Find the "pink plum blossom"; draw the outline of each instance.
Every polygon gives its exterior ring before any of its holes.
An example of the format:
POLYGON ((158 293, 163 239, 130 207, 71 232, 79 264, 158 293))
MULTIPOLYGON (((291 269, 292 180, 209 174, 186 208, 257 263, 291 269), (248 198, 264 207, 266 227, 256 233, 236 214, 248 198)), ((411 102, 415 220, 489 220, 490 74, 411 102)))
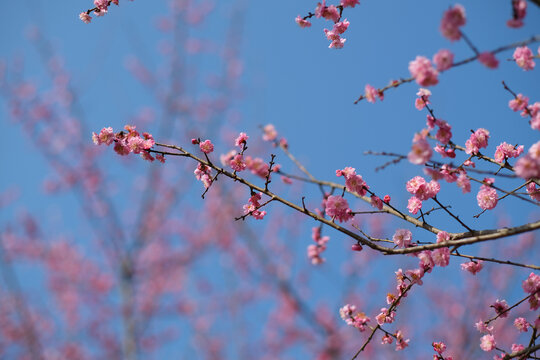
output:
POLYGON ((454 58, 454 54, 450 51, 446 49, 441 49, 435 54, 433 58, 433 62, 436 66, 437 70, 441 72, 449 69, 452 67, 454 58))
POLYGON ((502 163, 507 160, 506 159, 514 157, 519 157, 523 151, 524 149, 523 145, 519 146, 515 146, 504 142, 497 146, 494 156, 494 158, 498 163, 502 163))
POLYGON ((336 219, 341 222, 347 222, 355 216, 349 208, 347 200, 340 196, 333 195, 328 197, 326 201, 326 206, 325 211, 327 215, 334 219, 336 219))
POLYGON ((411 74, 415 79, 418 84, 422 86, 430 86, 438 84, 438 71, 435 69, 433 67, 430 60, 425 57, 421 56, 417 56, 415 60, 411 61, 409 64, 409 70, 411 74))
POLYGON ((343 7, 352 7, 354 8, 355 6, 360 4, 360 1, 358 0, 341 0, 340 3, 343 7))
POLYGON ((498 67, 499 63, 499 62, 493 53, 489 52, 483 52, 478 55, 478 61, 482 64, 488 68, 492 69, 496 69, 498 67))
POLYGON ((210 140, 205 140, 199 144, 200 149, 203 153, 208 154, 214 151, 214 146, 210 140))
POLYGON ((266 141, 274 141, 277 137, 278 134, 273 124, 267 124, 263 129, 263 140, 266 141))
POLYGON ((235 140, 235 146, 242 148, 247 144, 247 139, 250 137, 245 134, 247 133, 241 132, 237 138, 235 140))
POLYGON ((509 101, 509 108, 516 112, 518 111, 522 111, 528 107, 528 104, 529 98, 522 95, 523 94, 518 94, 515 99, 513 99, 509 101))
POLYGON ((466 154, 477 154, 480 148, 485 148, 488 144, 489 135, 489 131, 485 129, 481 128, 474 132, 466 142, 466 154))
POLYGON ((493 335, 489 334, 482 336, 480 346, 483 351, 491 351, 495 348, 496 344, 495 340, 493 335))
POLYGON ((424 88, 420 88, 416 95, 419 97, 415 100, 415 106, 417 110, 421 110, 428 104, 430 104, 429 97, 433 94, 429 90, 424 88))
POLYGON ((89 24, 91 22, 92 18, 87 12, 81 12, 79 15, 80 20, 87 24, 89 24))
POLYGON ((514 320, 514 326, 521 332, 527 332, 528 330, 529 324, 526 320, 526 319, 522 317, 519 317, 514 320))
POLYGON ((247 204, 243 206, 244 214, 244 215, 248 215, 249 214, 258 220, 262 220, 266 214, 266 211, 260 211, 258 210, 261 206, 259 202, 261 200, 262 194, 263 193, 252 193, 252 195, 249 199, 247 204))
POLYGON ((482 270, 483 266, 483 261, 481 260, 477 260, 473 261, 469 261, 471 262, 461 264, 461 266, 462 270, 467 271, 474 275, 475 275, 480 271, 482 270))
POLYGON ((421 134, 416 134, 413 139, 413 144, 410 151, 408 155, 408 160, 413 164, 418 165, 425 164, 431 157, 433 153, 431 147, 425 137, 421 134))
POLYGON ((492 306, 499 317, 504 318, 508 317, 508 311, 509 307, 506 301, 497 299, 491 306, 491 308, 492 306))
POLYGON ((523 20, 526 16, 527 2, 526 0, 513 0, 512 2, 513 14, 513 18, 507 21, 507 26, 511 27, 512 28, 518 28, 523 26, 523 20))
POLYGON ((397 229, 395 233, 392 238, 392 240, 396 245, 397 246, 403 248, 407 247, 411 244, 412 240, 412 232, 406 229, 397 229))
POLYGON ((229 164, 234 171, 238 171, 239 172, 245 170, 246 166, 247 166, 245 162, 244 163, 243 155, 239 154, 238 154, 234 156, 234 157, 230 162, 229 164))
POLYGON ((479 191, 477 195, 477 201, 479 206, 484 210, 490 210, 496 207, 498 200, 497 193, 494 188, 490 186, 494 180, 491 178, 489 179, 484 179, 484 181, 489 183, 481 186, 479 191))
POLYGON ((517 47, 513 53, 513 57, 516 62, 516 64, 524 70, 526 71, 531 70, 535 67, 534 56, 532 52, 527 46, 522 46, 524 47, 517 47))
POLYGON ((444 36, 451 41, 455 41, 461 39, 461 33, 459 28, 466 24, 465 8, 461 5, 458 4, 444 12, 442 20, 441 19, 440 30, 444 36))
POLYGON ((295 22, 302 28, 310 27, 312 25, 309 21, 304 19, 299 15, 295 18, 295 22))

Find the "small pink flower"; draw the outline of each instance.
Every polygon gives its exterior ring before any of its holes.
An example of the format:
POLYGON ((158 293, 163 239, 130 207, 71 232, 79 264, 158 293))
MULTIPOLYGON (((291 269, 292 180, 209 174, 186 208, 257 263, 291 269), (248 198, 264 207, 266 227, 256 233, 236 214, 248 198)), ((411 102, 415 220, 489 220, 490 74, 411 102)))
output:
POLYGON ((482 322, 481 320, 476 323, 475 324, 475 328, 481 333, 486 333, 491 334, 493 330, 493 326, 487 326, 487 325, 483 320, 482 322))
POLYGON ((377 89, 376 89, 372 86, 368 84, 365 87, 365 97, 368 102, 375 103, 377 97, 379 93, 377 89))
POLYGON ((346 305, 341 308, 340 307, 339 314, 340 312, 340 317, 350 325, 350 323, 348 322, 353 316, 356 311, 356 306, 348 304, 346 304, 346 305))
POLYGON ((155 157, 156 159, 162 163, 165 163, 165 156, 162 154, 157 154, 155 157))
POLYGON ((347 200, 340 196, 333 196, 335 195, 327 197, 329 198, 326 201, 326 206, 325 210, 326 214, 332 218, 336 219, 341 222, 346 222, 353 218, 354 216, 349 208, 347 200))
POLYGON ((443 267, 448 266, 450 258, 450 250, 446 247, 442 248, 439 248, 432 251, 432 258, 435 264, 435 265, 443 267))
POLYGON ((513 99, 509 101, 509 108, 516 112, 518 111, 522 111, 529 106, 528 105, 529 98, 522 95, 523 94, 518 94, 515 99, 513 99))
POLYGON ((498 315, 502 318, 504 318, 508 317, 508 311, 507 311, 509 307, 506 301, 497 299, 496 302, 491 305, 494 309, 497 314, 498 315))
POLYGON ((94 144, 99 145, 103 144, 108 145, 112 144, 113 140, 114 142, 115 135, 111 126, 106 128, 102 128, 102 129, 99 134, 93 133, 92 139, 93 139, 94 144))
POLYGON ((371 198, 371 205, 379 210, 382 210, 383 206, 383 203, 381 199, 377 196, 376 195, 372 195, 371 198))
POLYGON ((437 235, 437 243, 446 242, 450 240, 450 235, 445 231, 440 231, 437 235))
POLYGON ((245 162, 244 161, 243 156, 240 154, 238 154, 234 156, 234 157, 230 162, 229 164, 233 170, 238 171, 238 172, 241 171, 245 170, 246 166, 247 166, 245 162))
POLYGON ((532 294, 540 290, 540 275, 535 274, 531 272, 528 278, 524 281, 523 280, 522 286, 523 290, 527 293, 532 294))
POLYGON ((433 62, 436 66, 437 70, 441 72, 449 69, 452 67, 454 58, 454 54, 450 51, 446 49, 441 49, 440 51, 435 54, 433 58, 433 62))
POLYGON ((354 192, 362 196, 364 196, 369 188, 369 187, 363 179, 362 176, 356 174, 355 169, 351 167, 347 167, 342 170, 336 170, 336 176, 344 176, 346 180, 345 186, 348 191, 354 192))
POLYGON ((477 195, 477 200, 479 207, 485 210, 490 210, 496 207, 498 200, 497 193, 495 189, 490 186, 486 185, 482 185, 477 195))
POLYGON ((517 65, 522 68, 526 71, 531 70, 535 67, 534 56, 532 52, 527 46, 522 46, 524 47, 517 47, 514 52, 513 57, 516 62, 517 65))
POLYGON ((461 264, 461 266, 462 270, 467 271, 474 275, 475 275, 480 271, 482 270, 483 266, 483 261, 481 260, 478 260, 474 261, 469 261, 471 262, 461 264))
POLYGON ((512 344, 511 349, 512 353, 515 353, 521 351, 525 349, 524 345, 520 344, 512 344))
POLYGON ((408 200, 408 204, 407 207, 410 213, 415 214, 422 208, 422 201, 417 198, 418 197, 413 196, 408 200))
POLYGON ((247 139, 250 137, 245 134, 246 133, 241 132, 237 138, 235 140, 235 146, 240 147, 238 148, 243 148, 247 142, 247 139))
POLYGON ((302 28, 310 27, 311 25, 311 23, 307 20, 303 19, 299 14, 295 19, 295 22, 302 28))
POLYGON ((396 351, 402 350, 406 348, 407 347, 410 340, 408 339, 404 340, 401 330, 399 330, 396 334, 396 351))
POLYGON ((341 0, 340 3, 343 7, 352 7, 354 8, 355 6, 360 4, 360 1, 358 0, 341 0))
POLYGON ((428 183, 426 181, 423 177, 417 176, 407 182, 406 187, 407 191, 412 194, 420 200, 423 201, 436 196, 440 189, 440 185, 437 181, 433 180, 428 183))
POLYGON ((514 326, 521 332, 527 332, 528 330, 529 325, 525 318, 521 317, 519 317, 514 320, 514 326))
POLYGON ((445 343, 443 342, 433 342, 432 345, 435 351, 440 354, 442 355, 442 354, 446 349, 447 348, 445 343))
POLYGON ((434 261, 431 255, 431 251, 427 250, 421 252, 417 255, 420 261, 419 266, 426 272, 431 273, 431 272, 435 265, 434 261))
POLYGON ((489 52, 481 52, 478 57, 478 61, 488 68, 492 69, 496 69, 498 67, 499 63, 499 62, 493 53, 489 52))
POLYGON ((274 141, 277 137, 278 134, 276 130, 275 129, 274 125, 270 124, 267 125, 263 127, 263 140, 266 141, 274 141))
POLYGON ((399 247, 403 248, 407 247, 411 244, 412 238, 412 234, 409 230, 405 229, 398 229, 393 236, 392 241, 399 247))
POLYGON ((459 27, 465 25, 466 21, 465 10, 463 6, 458 4, 443 13, 443 17, 441 21, 440 30, 445 37, 451 41, 455 41, 461 39, 461 33, 459 27))
POLYGON ((537 188, 537 187, 536 183, 532 182, 531 182, 526 186, 526 190, 528 194, 533 200, 540 201, 540 188, 537 188))
POLYGON ((343 34, 348 28, 350 24, 350 23, 346 18, 345 20, 335 23, 332 31, 339 34, 343 34))
POLYGON ((512 28, 518 28, 522 26, 523 26, 523 19, 525 18, 526 14, 527 4, 526 0, 514 0, 512 1, 513 13, 513 18, 507 21, 507 26, 511 27, 512 28))
POLYGON ((493 335, 489 334, 488 335, 484 335, 481 339, 481 341, 480 346, 483 351, 491 351, 495 348, 496 344, 495 340, 493 335))
POLYGON ((467 193, 471 191, 471 186, 470 181, 465 172, 461 172, 456 182, 457 185, 462 189, 462 193, 467 193))
POLYGON ((97 8, 107 10, 109 4, 108 0, 94 0, 94 4, 97 8))
POLYGON ((421 110, 428 104, 430 104, 429 97, 433 94, 429 90, 424 88, 420 88, 416 95, 419 96, 415 101, 415 106, 417 110, 421 110))
POLYGON ((214 151, 214 146, 210 140, 205 140, 199 144, 200 149, 203 153, 208 154, 214 151))
POLYGON ((524 179, 528 179, 538 177, 540 177, 540 159, 535 158, 528 153, 528 154, 520 158, 515 164, 514 168, 516 175, 524 179))
POLYGON ((418 165, 425 164, 431 157, 433 153, 431 147, 426 139, 422 136, 417 134, 413 139, 413 144, 410 151, 408 155, 408 160, 413 164, 418 165))
POLYGON ((393 339, 390 335, 386 334, 382 337, 381 342, 381 344, 392 344, 393 340, 393 339))
POLYGON ((438 71, 435 69, 433 67, 430 60, 426 58, 421 56, 417 56, 415 60, 409 63, 409 70, 411 74, 415 79, 418 84, 422 86, 430 86, 438 84, 438 71))
POLYGON ((89 24, 91 22, 92 18, 89 14, 85 12, 81 12, 79 16, 80 20, 87 24, 89 24))
POLYGON ((437 140, 443 144, 448 144, 450 141, 452 137, 451 127, 446 121, 442 120, 437 120, 437 125, 439 126, 439 130, 437 132, 435 136, 437 140))

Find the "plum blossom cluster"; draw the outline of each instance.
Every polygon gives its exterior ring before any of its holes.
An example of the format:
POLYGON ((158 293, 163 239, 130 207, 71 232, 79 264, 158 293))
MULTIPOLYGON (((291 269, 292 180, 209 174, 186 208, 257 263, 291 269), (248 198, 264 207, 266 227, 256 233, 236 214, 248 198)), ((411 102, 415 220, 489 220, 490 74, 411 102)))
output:
POLYGON ((495 189, 491 186, 494 182, 494 178, 484 178, 484 183, 481 187, 477 195, 477 201, 479 206, 484 210, 490 210, 496 207, 498 200, 497 193, 495 189))
POLYGON ((384 100, 384 93, 380 89, 376 89, 372 86, 370 84, 366 84, 365 87, 365 94, 364 96, 368 102, 375 103, 377 96, 381 101, 384 100))
POLYGON ((321 236, 321 227, 314 227, 312 230, 312 238, 316 244, 312 244, 307 247, 307 253, 308 257, 313 265, 318 265, 323 263, 326 260, 320 256, 326 249, 327 247, 326 245, 330 238, 327 236, 321 236))
POLYGON ((345 186, 347 190, 351 192, 356 193, 361 196, 364 196, 369 188, 369 187, 363 179, 361 175, 356 174, 355 168, 350 167, 346 167, 341 170, 336 170, 336 176, 340 177, 342 175, 345 179, 345 186))
POLYGON ((440 26, 440 30, 444 37, 451 41, 455 41, 460 39, 462 35, 460 29, 460 28, 466 24, 466 18, 464 6, 457 4, 444 12, 441 22, 440 26))
POLYGON ((523 26, 523 19, 524 19, 526 15, 527 5, 527 1, 525 0, 512 0, 512 19, 508 20, 506 25, 512 28, 518 28, 523 26))
POLYGON ((136 126, 127 125, 123 128, 128 132, 121 131, 115 134, 112 127, 102 128, 99 134, 93 133, 92 138, 95 145, 110 145, 114 142, 114 151, 120 155, 124 156, 131 153, 140 154, 143 159, 150 161, 157 159, 161 162, 165 162, 164 155, 158 154, 155 158, 150 154, 149 150, 154 146, 155 142, 151 134, 145 132, 141 135, 135 130, 136 126))
POLYGON ((531 146, 528 151, 526 155, 520 158, 516 163, 514 167, 515 172, 520 178, 527 179, 540 178, 540 141, 531 146))
POLYGON ((367 327, 367 323, 371 320, 364 313, 356 312, 356 306, 348 304, 339 309, 340 317, 348 324, 346 325, 352 326, 356 328, 361 332, 365 331, 367 327))
POLYGON ((515 158, 519 157, 524 150, 524 146, 522 145, 518 146, 509 144, 504 142, 497 146, 494 156, 495 161, 501 163, 505 162, 509 158, 515 158))
MULTIPOLYGON (((535 65, 533 52, 526 46, 516 48, 513 54, 513 58, 518 66, 522 68, 524 71, 528 71, 534 69, 535 65)), ((540 46, 538 52, 540 55, 540 46)))
POLYGON ((323 29, 327 39, 331 41, 329 48, 339 49, 343 47, 346 40, 340 36, 348 29, 350 24, 347 19, 341 20, 343 9, 347 7, 354 7, 360 4, 359 0, 341 0, 339 5, 326 5, 326 0, 323 0, 322 3, 318 3, 314 12, 304 17, 298 15, 294 21, 302 28, 310 27, 312 23, 307 20, 314 16, 317 18, 323 18, 334 23, 332 29, 323 29))
POLYGON ((199 163, 197 167, 194 171, 195 176, 197 180, 201 181, 206 189, 208 189, 211 185, 213 181, 212 173, 212 169, 208 166, 201 163, 199 163))
MULTIPOLYGON (((439 129, 436 133, 435 137, 438 141, 444 145, 447 145, 450 141, 452 137, 451 126, 445 120, 437 119, 430 115, 427 115, 427 126, 429 130, 433 130, 436 125, 439 129)), ((442 156, 455 157, 455 153, 452 151, 442 156)))
POLYGON ((531 272, 528 278, 522 282, 522 286, 523 290, 530 295, 529 300, 530 309, 534 311, 538 310, 540 307, 540 275, 531 272))
POLYGON ((465 147, 466 145, 466 153, 475 155, 479 153, 479 149, 488 147, 489 132, 488 130, 481 128, 471 134, 470 138, 466 142, 465 147))
POLYGON ((249 197, 248 204, 243 205, 244 215, 250 215, 254 217, 254 218, 258 220, 262 220, 267 213, 266 211, 262 211, 258 210, 262 205, 259 203, 262 197, 262 193, 253 193, 250 198, 249 197))
MULTIPOLYGON (((450 251, 448 247, 441 247, 443 248, 438 248, 432 251, 428 250, 424 250, 417 255, 420 261, 420 268, 426 272, 430 273, 435 266, 445 267, 449 265, 450 257, 450 251)), ((442 231, 437 234, 437 243, 446 242, 450 240, 449 233, 442 231)))
POLYGON ((432 198, 436 196, 440 190, 440 184, 436 180, 432 180, 428 183, 422 176, 417 176, 407 182, 406 187, 407 191, 413 195, 409 200, 407 207, 410 213, 415 214, 420 210, 422 206, 422 202, 428 199, 432 198))
MULTIPOLYGON (((529 303, 531 311, 536 311, 540 306, 540 275, 531 273, 527 279, 522 282, 522 287, 525 292, 529 294, 529 303)), ((493 333, 494 327, 492 326, 488 326, 490 321, 478 321, 475 325, 478 331, 487 334, 481 337, 480 342, 480 347, 482 350, 487 352, 495 349, 497 344, 493 333)), ((493 307, 498 317, 505 318, 509 316, 510 307, 505 300, 500 300, 498 299, 490 306, 493 307)), ((533 327, 533 325, 529 324, 524 317, 519 317, 514 320, 514 327, 520 332, 527 332, 529 327, 533 327)), ((513 344, 510 350, 514 353, 522 350, 526 347, 520 344, 513 344)), ((537 318, 534 325, 535 329, 540 325, 540 318, 537 318)))
POLYGON ((79 14, 80 20, 87 24, 91 22, 92 18, 90 15, 93 12, 95 16, 99 16, 98 17, 106 15, 108 13, 108 9, 111 4, 119 5, 119 0, 94 0, 94 5, 95 7, 79 14))

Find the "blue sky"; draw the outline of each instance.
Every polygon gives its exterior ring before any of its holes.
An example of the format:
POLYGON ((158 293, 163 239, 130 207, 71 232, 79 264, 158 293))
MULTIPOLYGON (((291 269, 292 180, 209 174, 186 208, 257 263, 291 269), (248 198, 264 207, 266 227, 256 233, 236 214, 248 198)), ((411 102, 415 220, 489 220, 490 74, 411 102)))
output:
MULTIPOLYGON (((314 10, 315 0, 277 2, 245 1, 219 3, 203 25, 180 29, 180 40, 199 39, 216 48, 228 44, 242 62, 243 71, 237 88, 227 90, 232 103, 225 113, 215 115, 232 122, 230 134, 246 131, 253 139, 253 149, 268 157, 271 147, 254 142, 259 138, 259 126, 270 123, 289 141, 291 150, 317 178, 339 182, 334 170, 354 166, 376 193, 390 194, 397 205, 404 209, 409 195, 405 190, 405 181, 422 172, 421 168, 404 163, 379 172, 373 170, 387 159, 362 155, 366 150, 408 153, 414 133, 425 127, 426 113, 417 111, 413 105, 419 86, 413 83, 388 91, 383 102, 352 104, 368 83, 376 87, 386 86, 390 80, 409 76, 407 64, 419 54, 429 58, 442 47, 454 52, 457 60, 473 56, 463 41, 452 43, 443 38, 438 29, 442 13, 453 1, 362 1, 361 5, 343 12, 351 24, 345 35, 347 42, 342 50, 329 49, 323 30, 329 23, 314 18, 312 28, 300 29, 294 22, 295 17, 314 10), (233 42, 226 42, 231 31, 237 36, 233 42)), ((79 13, 91 6, 91 2, 79 0, 52 5, 46 1, 21 1, 8 3, 1 14, 0 31, 4 35, 0 55, 7 65, 7 76, 12 81, 14 63, 20 59, 24 62, 24 77, 34 82, 39 90, 49 89, 50 81, 39 51, 28 39, 34 28, 49 42, 52 53, 61 59, 78 95, 80 116, 89 143, 93 132, 109 125, 119 129, 146 109, 153 109, 154 121, 146 123, 150 131, 180 145, 188 145, 191 134, 215 140, 225 153, 232 146, 219 140, 223 135, 218 127, 198 134, 199 124, 186 123, 186 134, 175 134, 167 129, 160 131, 157 122, 165 115, 157 98, 131 75, 126 66, 134 57, 147 65, 150 71, 163 74, 156 86, 167 87, 167 59, 160 52, 167 47, 166 38, 154 25, 169 11, 164 2, 124 1, 103 18, 96 18, 87 26, 78 19, 79 13)), ((532 101, 540 101, 539 70, 525 72, 510 61, 512 51, 499 54, 500 66, 495 72, 475 62, 443 73, 431 99, 436 115, 452 124, 453 142, 464 145, 470 129, 487 128, 492 136, 486 153, 492 156, 496 145, 503 141, 528 147, 540 138, 520 116, 508 108, 509 95, 500 84, 504 80, 516 92, 528 95, 532 101)), ((0 103, 4 136, 0 148, 4 170, 0 179, 0 193, 18 190, 19 196, 0 213, 0 227, 26 211, 40 216, 46 230, 53 233, 58 230, 84 244, 87 240, 88 225, 74 209, 77 205, 72 195, 50 196, 43 192, 43 181, 53 173, 36 145, 30 144, 21 127, 10 120, 7 100, 0 103)), ((463 30, 482 52, 537 35, 540 9, 530 4, 524 28, 511 30, 505 25, 510 16, 510 2, 477 1, 463 2, 467 13, 467 23, 463 30)), ((478 228, 493 228, 503 220, 514 226, 539 217, 534 207, 515 200, 506 201, 476 221, 471 217, 480 211, 475 200, 477 185, 469 195, 462 195, 455 185, 444 183, 439 198, 478 228)), ((204 99, 204 94, 214 94, 218 91, 209 84, 224 66, 220 58, 203 55, 189 56, 182 50, 177 54, 183 64, 182 95, 191 100, 204 99)), ((331 302, 337 311, 341 300, 327 295, 336 287, 341 290, 340 262, 351 257, 347 249, 351 241, 326 229, 331 238, 325 269, 317 269, 311 290, 313 298, 331 302)), ((137 189, 150 166, 140 161, 123 161, 108 148, 101 164, 116 181, 115 202, 121 203, 124 195, 122 182, 137 189)), ((305 247, 311 243, 309 232, 313 222, 305 222, 299 230, 301 241, 290 241, 293 273, 306 271, 305 247)), ((382 259, 371 272, 374 279, 388 281, 402 259, 382 259)), ((451 219, 439 213, 433 217, 439 226, 461 231, 451 219)), ((452 270, 435 275, 457 283, 462 280, 456 263, 452 270)), ((319 206, 320 198, 316 188, 302 190, 312 207, 319 206)), ((193 208, 201 208, 200 184, 194 184, 193 208)), ((127 206, 122 216, 128 225, 134 222, 134 211, 127 206)), ((384 302, 384 289, 379 288, 371 310, 384 302)), ((296 171, 281 152, 277 154, 286 171, 296 171)), ((386 237, 402 224, 393 221, 385 230, 386 237)), ((199 268, 204 273, 212 272, 211 258, 199 268)), ((515 183, 496 180, 510 189, 515 183)), ((273 205, 269 211, 288 211, 273 205)))

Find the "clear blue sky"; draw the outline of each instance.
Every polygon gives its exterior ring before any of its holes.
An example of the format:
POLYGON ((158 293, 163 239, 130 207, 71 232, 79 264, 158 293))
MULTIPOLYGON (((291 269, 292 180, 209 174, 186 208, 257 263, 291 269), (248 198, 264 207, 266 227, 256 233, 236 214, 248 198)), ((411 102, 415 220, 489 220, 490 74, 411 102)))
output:
MULTIPOLYGON (((314 10, 315 0, 273 2, 253 1, 221 2, 203 25, 183 30, 181 37, 204 40, 216 48, 227 42, 227 32, 234 28, 240 35, 236 44, 243 72, 230 109, 222 118, 235 118, 230 134, 245 131, 254 139, 259 138, 259 125, 273 123, 280 134, 288 139, 291 150, 318 179, 337 181, 334 170, 354 166, 376 193, 387 194, 404 210, 408 197, 404 185, 413 175, 421 175, 421 168, 404 163, 376 173, 373 168, 387 160, 362 155, 367 150, 408 153, 414 133, 425 127, 425 113, 413 108, 418 85, 413 83, 388 91, 383 102, 352 104, 368 83, 376 87, 386 86, 390 80, 409 76, 407 64, 419 54, 429 58, 441 48, 451 49, 458 61, 473 54, 463 41, 452 43, 442 37, 438 29, 442 13, 453 1, 364 1, 354 9, 345 9, 344 16, 352 23, 345 34, 347 41, 342 50, 330 50, 322 29, 329 24, 315 18, 312 28, 300 29, 294 22, 295 17, 314 10)), ((155 72, 163 71, 168 64, 160 52, 165 46, 164 35, 154 26, 168 10, 164 2, 122 1, 120 7, 112 7, 108 15, 85 26, 77 17, 80 12, 92 6, 92 1, 55 2, 26 0, 6 3, 0 16, 0 31, 3 35, 0 57, 7 65, 7 78, 13 77, 12 66, 20 58, 24 63, 24 77, 34 82, 39 90, 49 89, 50 81, 38 50, 28 39, 35 26, 62 61, 79 96, 87 139, 91 141, 91 133, 109 125, 118 130, 146 108, 154 109, 156 121, 147 124, 154 135, 159 133, 157 123, 163 112, 154 96, 130 75, 125 65, 135 56, 155 72)), ((490 70, 475 62, 441 74, 439 85, 433 88, 432 104, 437 115, 451 124, 455 142, 463 146, 472 129, 487 128, 492 136, 486 153, 492 156, 496 145, 503 141, 528 147, 539 139, 538 132, 532 131, 526 121, 508 108, 509 95, 500 84, 504 79, 515 92, 527 94, 534 101, 540 101, 540 69, 525 73, 510 60, 512 51, 498 55, 500 69, 490 70)), ((18 191, 19 197, 0 211, 0 228, 25 211, 38 216, 48 232, 65 234, 81 244, 92 240, 72 195, 52 196, 43 193, 43 181, 54 174, 36 145, 30 144, 21 127, 10 120, 8 105, 5 98, 0 104, 3 138, 0 147, 3 170, 0 179, 0 193, 18 191)), ((540 9, 530 3, 524 28, 513 30, 505 25, 510 16, 510 1, 475 0, 463 3, 467 13, 467 25, 462 29, 482 52, 537 35, 540 9)), ((350 241, 326 229, 332 240, 326 253, 327 263, 317 273, 310 290, 310 305, 314 307, 320 302, 331 302, 336 316, 343 299, 331 295, 343 293, 340 263, 354 255, 347 251, 350 241)), ((188 99, 200 99, 203 94, 214 91, 208 84, 212 74, 218 74, 224 64, 212 56, 189 57, 182 51, 179 55, 185 65, 184 88, 188 99)), ((475 222, 475 228, 492 228, 504 220, 510 225, 518 225, 538 216, 533 207, 510 199, 475 222)), ((117 181, 136 188, 149 167, 140 160, 121 167, 119 157, 107 148, 102 164, 117 181)), ((440 199, 473 224, 472 215, 479 212, 475 197, 478 187, 474 184, 472 193, 465 196, 454 185, 444 183, 440 199)), ((294 236, 282 235, 290 245, 294 274, 309 270, 305 253, 313 223, 307 221, 294 236)), ((362 268, 378 281, 388 282, 394 271, 410 259, 393 259, 380 260, 373 271, 362 268)), ((371 313, 384 305, 385 288, 379 287, 369 301, 371 313)), ((452 269, 433 275, 458 283, 462 280, 455 260, 452 269)), ((440 215, 434 217, 440 227, 461 231, 451 219, 440 215)), ((303 190, 311 206, 319 206, 317 188, 303 190)), ((125 203, 122 215, 126 225, 133 223, 134 213, 125 203)), ((215 127, 198 136, 219 140, 223 134, 215 127)), ((201 208, 200 184, 194 185, 193 208, 201 208)), ((419 354, 429 353, 429 342, 412 345, 419 354)), ((187 146, 190 136, 177 135, 171 141, 187 146)), ((286 171, 295 171, 283 154, 277 154, 286 171)), ((204 275, 213 271, 210 260, 199 267, 204 275)), ((388 236, 402 223, 392 222, 383 233, 388 236)), ((267 157, 272 148, 252 145, 267 157)), ((368 281, 363 279, 358 286, 363 292, 368 281)), ((230 141, 219 152, 229 151, 230 141)), ((123 197, 121 185, 115 192, 123 197)), ((253 309, 255 318, 265 320, 253 309)), ((279 209, 275 204, 268 212, 279 209)))

